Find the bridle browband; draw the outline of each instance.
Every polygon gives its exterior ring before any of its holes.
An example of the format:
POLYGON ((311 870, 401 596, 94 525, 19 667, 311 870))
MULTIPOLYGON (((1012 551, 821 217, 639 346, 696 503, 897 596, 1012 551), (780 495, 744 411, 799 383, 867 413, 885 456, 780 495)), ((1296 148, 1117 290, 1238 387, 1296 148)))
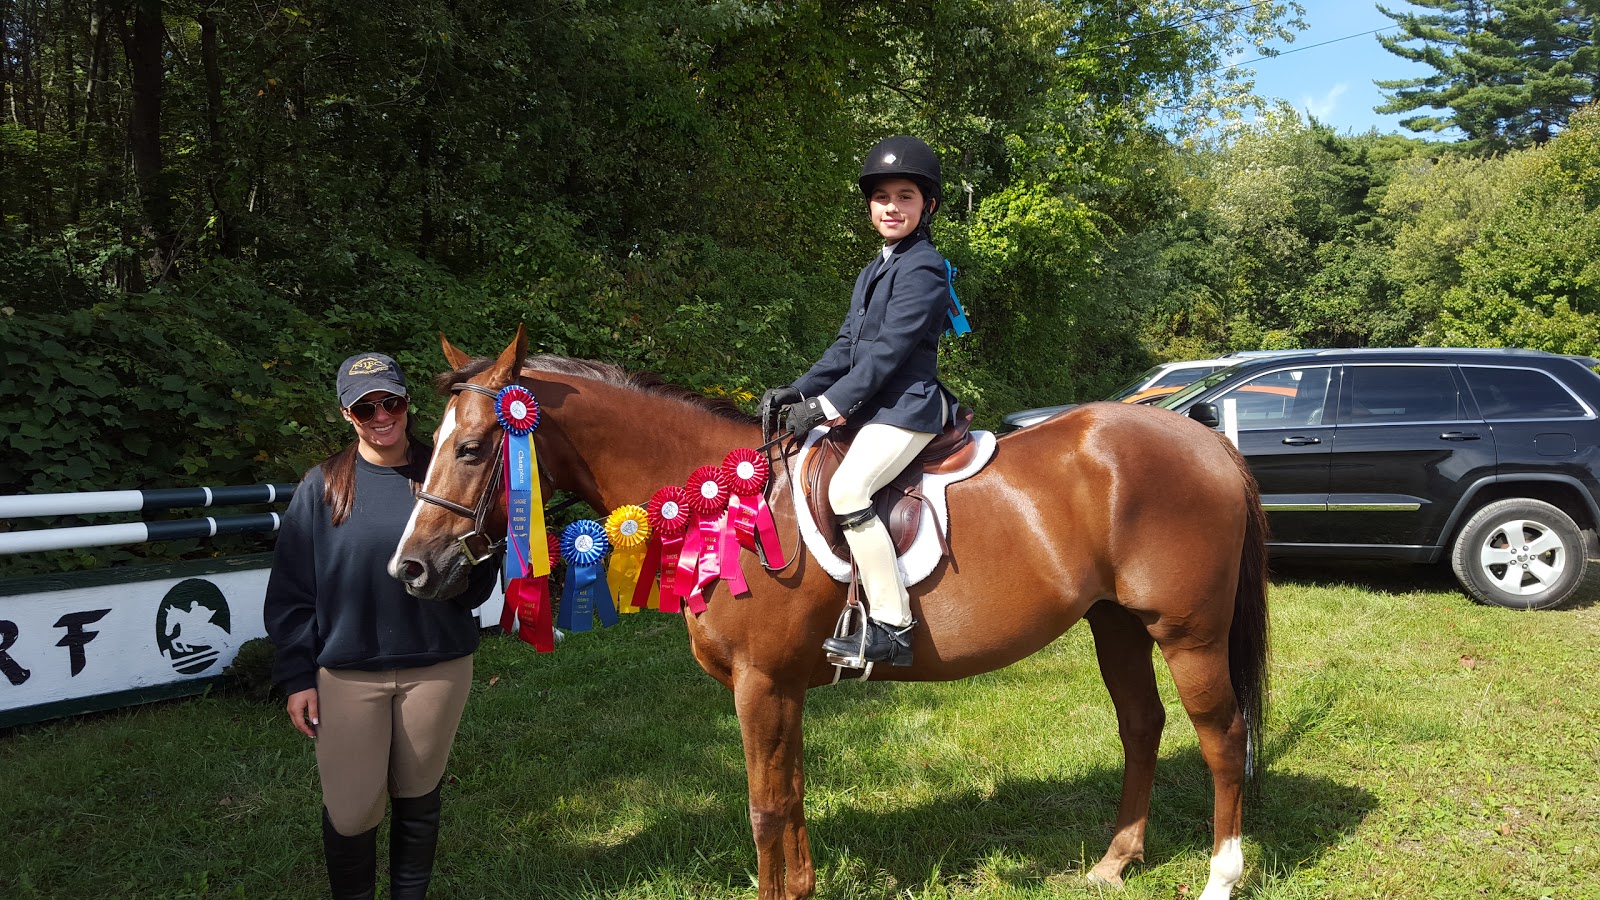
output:
MULTIPOLYGON (((489 457, 490 475, 473 509, 456 502, 419 489, 416 493, 418 499, 438 506, 472 521, 474 529, 457 537, 459 548, 470 564, 475 565, 488 561, 504 547, 506 539, 492 540, 484 531, 485 523, 502 479, 502 466, 499 459, 505 431, 498 429, 494 447, 489 457)), ((465 391, 481 394, 495 401, 498 391, 466 382, 459 382, 450 386, 452 395, 465 391)))

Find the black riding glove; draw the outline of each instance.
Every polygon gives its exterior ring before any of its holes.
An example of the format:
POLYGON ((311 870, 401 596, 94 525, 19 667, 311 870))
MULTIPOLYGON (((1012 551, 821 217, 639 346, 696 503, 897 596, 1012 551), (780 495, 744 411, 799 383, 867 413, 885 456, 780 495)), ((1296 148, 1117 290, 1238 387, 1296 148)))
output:
POLYGON ((800 401, 803 395, 790 385, 768 389, 761 398, 759 412, 763 427, 764 434, 768 437, 777 430, 779 413, 786 405, 800 401))
POLYGON ((769 410, 776 413, 778 409, 786 405, 803 400, 801 392, 789 385, 768 389, 763 395, 760 402, 760 408, 763 415, 769 410))
POLYGON ((828 417, 821 405, 819 398, 814 397, 801 402, 791 403, 785 407, 788 430, 797 437, 804 438, 812 429, 826 421, 828 417))

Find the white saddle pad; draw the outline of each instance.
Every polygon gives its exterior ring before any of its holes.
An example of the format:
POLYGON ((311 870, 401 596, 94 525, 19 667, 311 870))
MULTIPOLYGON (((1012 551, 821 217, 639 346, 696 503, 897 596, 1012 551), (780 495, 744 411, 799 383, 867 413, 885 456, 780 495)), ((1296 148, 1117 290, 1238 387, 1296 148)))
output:
MULTIPOLYGON (((985 431, 972 431, 971 436, 978 446, 973 461, 959 471, 941 475, 924 475, 920 488, 926 499, 914 543, 897 561, 904 584, 909 587, 923 580, 937 567, 942 555, 935 527, 942 529, 948 538, 949 520, 945 494, 948 485, 966 479, 980 470, 993 456, 996 446, 995 434, 985 431)), ((817 527, 805 498, 803 483, 792 484, 791 495, 800 529, 806 547, 828 574, 838 581, 848 583, 850 576, 850 563, 834 554, 817 527)), ((820 425, 808 435, 800 453, 795 471, 797 476, 805 471, 806 464, 817 443, 830 429, 820 425)))

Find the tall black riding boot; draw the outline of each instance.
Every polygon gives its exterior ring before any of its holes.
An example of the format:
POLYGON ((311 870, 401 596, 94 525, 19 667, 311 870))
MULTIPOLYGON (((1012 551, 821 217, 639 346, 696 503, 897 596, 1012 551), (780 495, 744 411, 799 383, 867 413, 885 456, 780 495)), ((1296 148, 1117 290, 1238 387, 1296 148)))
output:
POLYGON ((322 820, 322 836, 329 881, 333 900, 373 900, 375 893, 376 871, 376 827, 354 836, 341 835, 334 827, 324 806, 322 820))
POLYGON ((390 900, 424 900, 431 879, 439 830, 441 798, 440 793, 441 785, 428 794, 413 798, 392 798, 390 836, 390 900))

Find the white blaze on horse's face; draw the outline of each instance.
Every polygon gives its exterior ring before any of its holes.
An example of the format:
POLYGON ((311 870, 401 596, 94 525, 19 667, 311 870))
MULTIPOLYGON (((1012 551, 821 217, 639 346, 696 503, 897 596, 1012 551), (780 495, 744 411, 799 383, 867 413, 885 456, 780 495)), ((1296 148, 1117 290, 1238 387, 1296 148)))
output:
MULTIPOLYGON (((391 577, 402 578, 401 567, 402 550, 407 546, 414 532, 421 512, 426 503, 418 498, 408 520, 402 535, 388 565, 388 571, 391 577)), ((456 419, 455 404, 451 403, 435 436, 436 459, 432 460, 424 479, 422 490, 432 492, 432 477, 436 468, 438 448, 445 446, 456 428, 456 419)))

